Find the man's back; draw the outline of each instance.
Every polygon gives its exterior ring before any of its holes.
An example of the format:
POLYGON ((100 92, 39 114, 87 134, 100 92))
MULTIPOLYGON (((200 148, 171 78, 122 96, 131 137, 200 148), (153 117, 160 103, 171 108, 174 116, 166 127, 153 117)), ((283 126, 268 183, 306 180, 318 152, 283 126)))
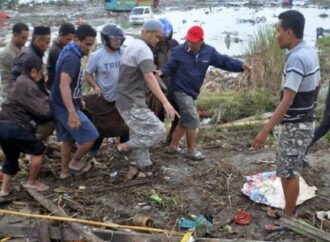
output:
POLYGON ((49 54, 47 62, 47 68, 48 80, 46 84, 48 89, 50 90, 54 81, 55 76, 55 72, 56 62, 63 48, 54 41, 49 51, 49 54))

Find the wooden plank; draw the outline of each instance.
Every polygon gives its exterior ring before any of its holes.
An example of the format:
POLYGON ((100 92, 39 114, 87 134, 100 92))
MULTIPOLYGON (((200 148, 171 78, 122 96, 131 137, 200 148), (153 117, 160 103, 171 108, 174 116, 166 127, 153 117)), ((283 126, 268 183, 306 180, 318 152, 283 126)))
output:
POLYGON ((312 226, 313 225, 308 225, 294 218, 282 217, 280 219, 280 223, 284 226, 298 233, 306 236, 313 239, 320 240, 320 239, 324 241, 330 242, 330 233, 328 233, 312 226))
MULTIPOLYGON (((143 234, 132 232, 117 231, 100 229, 93 229, 90 231, 102 239, 106 241, 121 242, 180 242, 182 238, 179 236, 168 236, 157 234, 143 234)), ((38 238, 37 232, 32 224, 26 225, 21 225, 7 226, 0 222, 0 230, 5 232, 15 238, 29 238, 31 239, 38 238)), ((63 227, 63 235, 60 227, 56 226, 50 226, 49 228, 50 238, 54 240, 78 240, 79 236, 73 229, 67 226, 63 227)), ((196 242, 266 242, 262 241, 243 239, 219 239, 201 238, 196 240, 196 242)))
MULTIPOLYGON (((25 188, 28 193, 38 202, 53 214, 60 216, 69 217, 67 213, 62 209, 61 209, 55 205, 41 194, 33 189, 29 189, 25 188)), ((100 242, 104 242, 101 239, 86 229, 86 228, 87 227, 77 223, 68 222, 68 223, 72 228, 75 231, 79 234, 81 238, 87 239, 87 241, 100 242)))
POLYGON ((48 228, 49 222, 47 221, 40 221, 37 223, 38 231, 38 241, 43 242, 51 242, 50 237, 49 230, 49 226, 48 228))

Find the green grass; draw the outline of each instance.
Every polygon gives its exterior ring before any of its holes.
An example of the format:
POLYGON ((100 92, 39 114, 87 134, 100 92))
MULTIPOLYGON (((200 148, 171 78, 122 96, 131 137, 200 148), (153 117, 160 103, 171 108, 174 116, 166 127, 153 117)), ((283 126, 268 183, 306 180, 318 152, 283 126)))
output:
POLYGON ((276 105, 276 95, 270 95, 270 93, 262 89, 253 89, 255 90, 241 91, 235 91, 218 93, 202 92, 197 101, 197 104, 200 109, 215 113, 215 112, 220 106, 221 110, 221 122, 228 122, 255 115, 264 114, 262 113, 273 111, 276 105))
POLYGON ((320 50, 322 50, 324 52, 330 53, 330 38, 329 36, 327 37, 319 38, 318 41, 318 43, 317 43, 320 50))

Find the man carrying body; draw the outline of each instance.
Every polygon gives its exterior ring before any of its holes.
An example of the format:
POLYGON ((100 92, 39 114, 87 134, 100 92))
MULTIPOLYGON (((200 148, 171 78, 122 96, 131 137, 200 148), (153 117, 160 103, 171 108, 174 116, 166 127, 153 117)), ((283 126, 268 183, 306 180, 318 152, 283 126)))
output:
POLYGON ((75 29, 74 25, 70 23, 65 23, 60 27, 57 38, 54 41, 49 51, 49 54, 47 64, 47 69, 48 79, 46 85, 49 91, 50 90, 54 81, 55 74, 55 70, 56 62, 62 50, 67 44, 73 40, 75 29))
POLYGON ((93 145, 95 140, 99 137, 98 133, 95 127, 88 118, 81 110, 82 106, 81 100, 82 94, 83 72, 81 69, 81 58, 89 53, 95 43, 96 31, 89 25, 86 24, 79 27, 75 33, 74 41, 68 44, 62 51, 57 61, 55 78, 52 90, 52 102, 57 138, 62 142, 61 149, 61 156, 62 168, 60 178, 64 179, 70 176, 70 174, 77 175, 85 173, 91 170, 92 165, 81 160, 84 155, 88 152, 93 145), (74 142, 78 143, 78 147, 70 163, 70 155, 72 146, 74 142))
POLYGON ((164 66, 159 74, 165 76, 172 76, 171 85, 174 100, 178 107, 178 110, 181 117, 175 130, 170 145, 169 143, 168 152, 181 152, 181 150, 178 146, 181 138, 186 134, 188 147, 186 156, 196 161, 204 159, 204 155, 196 149, 196 131, 199 127, 200 122, 195 101, 198 96, 206 74, 207 70, 209 66, 214 66, 228 71, 241 72, 245 70, 249 72, 251 71, 251 67, 243 63, 242 62, 220 54, 212 47, 204 43, 204 30, 199 26, 193 26, 188 31, 186 38, 186 43, 178 46, 173 52, 168 63, 164 66))
POLYGON ((9 89, 10 73, 12 64, 15 58, 25 44, 28 38, 29 34, 29 29, 27 25, 19 22, 19 23, 14 24, 12 30, 12 37, 11 41, 7 44, 1 52, 0 55, 0 60, 1 82, 1 92, 4 97, 7 96, 9 89))
POLYGON ((126 50, 122 59, 118 83, 118 95, 116 103, 116 107, 129 128, 130 140, 115 147, 117 153, 129 153, 129 167, 127 175, 127 179, 133 179, 138 176, 144 177, 148 174, 141 172, 141 170, 152 164, 149 153, 148 148, 157 144, 163 139, 166 133, 164 125, 147 106, 145 95, 147 86, 155 96, 160 100, 163 105, 165 110, 172 120, 177 114, 162 92, 156 79, 153 73, 156 69, 154 63, 153 54, 150 48, 156 45, 162 36, 162 32, 163 26, 161 22, 157 20, 149 20, 144 23, 141 35, 141 39, 136 39, 126 50))
MULTIPOLYGON (((280 14, 277 29, 277 40, 280 48, 289 50, 286 57, 282 80, 282 98, 271 118, 258 135, 253 142, 253 148, 258 149, 263 147, 269 133, 278 123, 281 123, 276 156, 276 162, 277 168, 276 173, 281 179, 285 200, 285 207, 283 211, 284 215, 291 217, 295 215, 295 208, 299 192, 299 177, 301 174, 306 150, 313 136, 315 122, 315 110, 320 80, 320 68, 317 53, 306 45, 303 40, 305 21, 304 16, 298 11, 290 10, 280 14)), ((283 228, 278 223, 267 225, 264 228, 270 231, 275 231, 283 228)))

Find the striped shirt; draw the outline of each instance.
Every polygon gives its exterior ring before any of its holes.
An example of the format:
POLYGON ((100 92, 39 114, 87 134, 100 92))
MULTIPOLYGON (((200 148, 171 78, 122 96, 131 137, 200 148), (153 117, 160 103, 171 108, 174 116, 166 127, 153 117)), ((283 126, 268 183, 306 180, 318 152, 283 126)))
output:
POLYGON ((286 123, 291 122, 291 123, 302 122, 311 122, 315 120, 315 111, 320 81, 320 72, 319 59, 317 53, 303 42, 302 42, 287 53, 285 66, 283 71, 282 82, 282 98, 283 96, 283 90, 287 88, 297 93, 296 94, 295 99, 282 120, 282 123, 286 123))

